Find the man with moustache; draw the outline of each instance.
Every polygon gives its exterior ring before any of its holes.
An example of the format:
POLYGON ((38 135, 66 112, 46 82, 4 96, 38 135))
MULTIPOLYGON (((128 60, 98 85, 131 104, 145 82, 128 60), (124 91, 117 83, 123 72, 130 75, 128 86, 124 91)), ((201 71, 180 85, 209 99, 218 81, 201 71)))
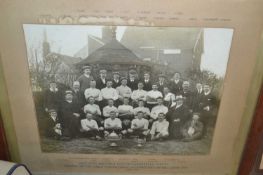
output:
POLYGON ((96 88, 100 90, 106 87, 107 77, 107 70, 105 69, 101 69, 100 72, 100 76, 96 81, 96 88))
POLYGON ((89 88, 90 86, 90 81, 94 79, 92 75, 91 74, 91 66, 83 66, 82 68, 84 73, 76 80, 80 83, 80 91, 84 93, 85 89, 89 88))

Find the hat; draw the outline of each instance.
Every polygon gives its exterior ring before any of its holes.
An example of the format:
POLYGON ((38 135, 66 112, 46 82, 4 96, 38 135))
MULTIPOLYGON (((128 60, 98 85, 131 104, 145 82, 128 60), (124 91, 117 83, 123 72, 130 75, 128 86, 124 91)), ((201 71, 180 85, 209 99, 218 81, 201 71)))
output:
POLYGON ((189 86, 190 84, 190 82, 188 81, 183 81, 183 85, 182 83, 183 87, 185 85, 189 86))
POLYGON ((91 69, 91 66, 86 65, 82 67, 83 70, 87 69, 91 69))
POLYGON ((50 113, 57 112, 55 109, 50 109, 48 112, 50 113))
POLYGON ((75 81, 74 80, 73 85, 80 85, 80 82, 79 81, 75 81))
POLYGON ((106 69, 102 69, 98 72, 103 73, 107 73, 107 70, 106 69))
POLYGON ((145 113, 141 110, 140 109, 137 113, 137 114, 140 113, 145 113))
POLYGON ((70 90, 66 90, 68 91, 65 91, 65 95, 70 94, 72 95, 74 93, 70 90))
POLYGON ((128 72, 131 74, 137 74, 136 70, 132 69, 128 72))
POLYGON ((122 76, 121 81, 123 80, 127 80, 127 77, 123 77, 122 76))

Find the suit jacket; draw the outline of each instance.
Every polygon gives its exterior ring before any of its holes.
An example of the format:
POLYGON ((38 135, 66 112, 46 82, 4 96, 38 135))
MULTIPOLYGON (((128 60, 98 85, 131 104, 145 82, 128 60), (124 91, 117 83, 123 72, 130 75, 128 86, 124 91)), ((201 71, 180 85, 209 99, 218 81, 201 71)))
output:
POLYGON ((168 122, 169 120, 169 134, 171 137, 172 138, 181 138, 182 136, 181 131, 180 131, 182 127, 185 123, 187 121, 190 119, 191 115, 189 111, 189 108, 185 105, 180 106, 182 107, 177 108, 174 105, 173 107, 169 109, 168 113, 166 114, 166 118, 168 122), (181 120, 177 122, 175 120, 181 120))
POLYGON ((177 84, 173 81, 170 81, 169 85, 170 91, 176 95, 178 95, 178 94, 182 89, 182 83, 183 83, 180 79, 179 82, 177 84))
POLYGON ((96 80, 96 88, 100 90, 106 87, 106 83, 107 79, 105 79, 105 83, 103 82, 101 78, 100 78, 96 80))
POLYGON ((146 83, 144 80, 144 79, 140 82, 143 82, 144 88, 143 86, 143 90, 148 91, 152 90, 152 81, 150 80, 146 83))
POLYGON ((164 87, 168 87, 169 85, 167 81, 165 80, 162 84, 158 81, 156 84, 158 85, 158 90, 163 93, 163 89, 164 87))
POLYGON ((58 112, 58 122, 61 123, 62 131, 62 135, 64 136, 73 137, 77 135, 79 131, 79 127, 80 121, 79 123, 79 118, 73 115, 73 113, 77 113, 79 114, 81 113, 81 109, 79 107, 74 101, 70 103, 66 101, 63 101, 58 112))
POLYGON ((176 94, 179 95, 180 95, 184 97, 185 98, 184 103, 184 104, 188 106, 188 108, 192 110, 193 108, 193 94, 190 90, 186 92, 185 93, 182 89, 181 91, 176 94))
POLYGON ((82 75, 76 80, 80 82, 80 91, 84 92, 85 90, 86 89, 90 87, 90 81, 94 79, 93 76, 89 75, 91 76, 88 78, 84 75, 82 75))
POLYGON ((47 89, 44 94, 44 108, 47 108, 48 110, 53 109, 57 110, 58 109, 61 102, 63 98, 63 94, 58 88, 58 91, 50 91, 50 89, 47 89))
POLYGON ((127 83, 127 86, 130 87, 132 91, 138 89, 138 82, 140 82, 136 79, 132 82, 131 82, 130 78, 127 83))
POLYGON ((200 112, 201 108, 200 109, 200 104, 199 103, 201 102, 201 98, 202 100, 204 93, 203 95, 203 90, 200 94, 197 90, 193 93, 193 100, 192 107, 194 112, 200 112))
POLYGON ((112 87, 116 89, 117 87, 121 85, 121 81, 120 78, 118 82, 114 81, 114 79, 112 79, 112 84, 113 82, 112 87))
POLYGON ((206 96, 203 92, 203 94, 200 98, 199 105, 200 109, 203 110, 203 108, 209 106, 211 112, 212 107, 213 108, 215 104, 215 99, 214 95, 211 94, 211 92, 207 95, 206 96))

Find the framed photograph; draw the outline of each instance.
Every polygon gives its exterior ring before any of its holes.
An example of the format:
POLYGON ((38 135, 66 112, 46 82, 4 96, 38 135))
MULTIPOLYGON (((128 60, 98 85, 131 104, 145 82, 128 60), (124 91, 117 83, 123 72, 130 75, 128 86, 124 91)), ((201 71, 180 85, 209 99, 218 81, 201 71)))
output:
POLYGON ((204 1, 198 4, 199 11, 195 10, 196 5, 180 1, 171 2, 165 1, 152 2, 152 6, 146 8, 148 1, 120 2, 111 0, 106 2, 93 2, 89 1, 67 4, 57 1, 50 4, 33 3, 29 6, 16 1, 3 4, 5 14, 0 19, 2 24, 0 33, 1 41, 1 81, 4 85, 1 91, 1 106, 6 134, 12 160, 24 163, 36 174, 81 174, 85 173, 96 174, 150 174, 236 174, 249 129, 262 77, 262 60, 257 57, 262 26, 260 3, 230 1, 225 3, 204 1), (8 20, 4 20, 5 16, 9 16, 8 20), (21 15, 20 10, 26 12, 21 15), (119 11, 116 7, 122 7, 119 11))

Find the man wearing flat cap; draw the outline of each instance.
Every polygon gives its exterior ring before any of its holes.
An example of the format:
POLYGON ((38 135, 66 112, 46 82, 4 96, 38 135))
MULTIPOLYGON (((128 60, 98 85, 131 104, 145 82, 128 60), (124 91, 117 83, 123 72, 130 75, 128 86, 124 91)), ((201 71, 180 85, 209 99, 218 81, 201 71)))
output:
POLYGON ((94 79, 92 75, 91 74, 91 66, 83 66, 82 69, 83 69, 83 73, 77 80, 80 84, 80 90, 83 94, 85 90, 86 89, 90 87, 90 81, 94 79))
POLYGON ((96 81, 96 88, 100 90, 106 87, 107 79, 107 70, 106 69, 102 69, 101 68, 99 77, 96 81))
POLYGON ((189 120, 191 116, 191 114, 188 107, 185 105, 184 104, 184 100, 183 96, 176 96, 175 101, 176 105, 175 105, 169 109, 168 113, 166 114, 167 118, 167 121, 169 121, 169 129, 170 137, 173 139, 180 139, 182 138, 181 129, 185 123, 185 122, 189 120))

